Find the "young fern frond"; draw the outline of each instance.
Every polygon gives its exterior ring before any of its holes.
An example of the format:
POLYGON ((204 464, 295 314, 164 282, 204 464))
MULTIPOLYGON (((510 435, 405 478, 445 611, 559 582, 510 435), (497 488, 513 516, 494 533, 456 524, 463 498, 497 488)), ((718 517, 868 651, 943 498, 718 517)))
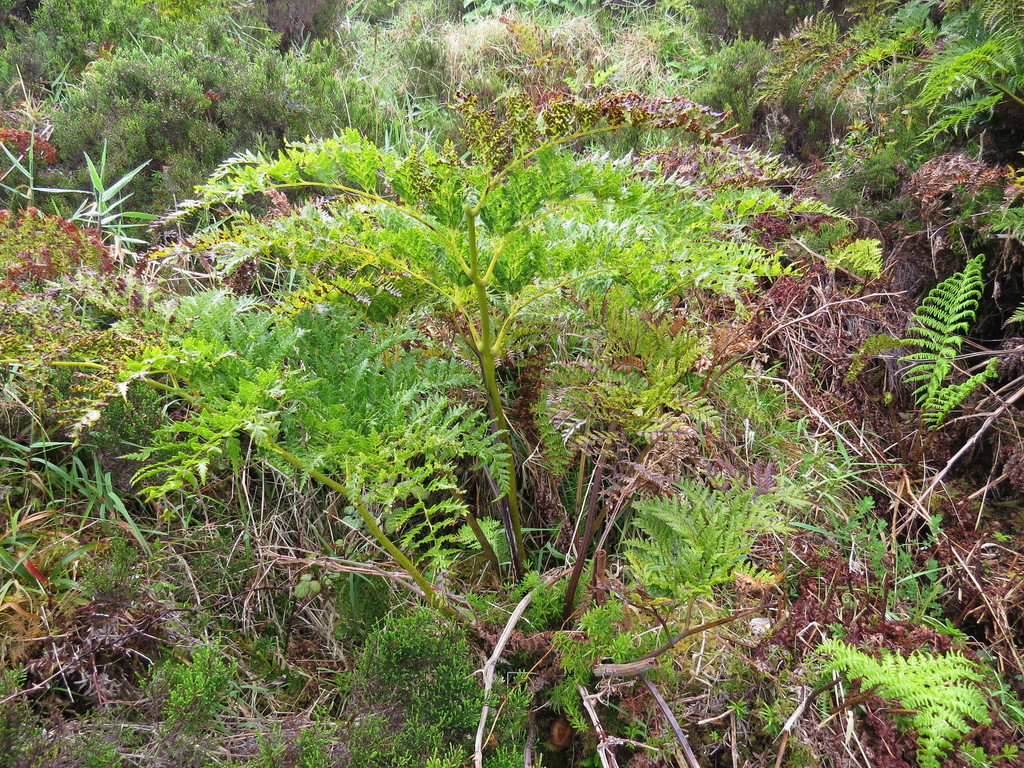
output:
POLYGON ((819 646, 818 651, 831 658, 825 665, 825 672, 841 672, 848 681, 858 681, 862 690, 874 689, 878 696, 895 701, 911 713, 897 716, 899 722, 916 731, 919 748, 917 756, 920 768, 938 768, 949 751, 973 727, 973 723, 988 724, 991 720, 985 696, 974 684, 985 679, 974 663, 957 652, 940 655, 919 651, 905 658, 885 652, 877 659, 839 640, 829 640, 819 646))
POLYGON ((941 425, 952 411, 962 403, 981 383, 995 375, 994 364, 990 363, 984 371, 957 385, 945 384, 954 370, 954 362, 961 349, 964 335, 973 321, 978 307, 984 285, 982 273, 985 257, 981 254, 968 261, 964 269, 943 281, 931 291, 914 313, 905 342, 920 350, 904 356, 902 360, 913 362, 903 377, 906 381, 916 385, 914 396, 922 412, 922 421, 933 430, 941 425))
POLYGON ((627 542, 627 557, 639 581, 655 594, 676 599, 684 599, 695 594, 706 594, 712 587, 731 580, 744 565, 756 533, 785 529, 772 494, 757 495, 754 490, 713 490, 695 481, 686 480, 677 484, 678 496, 639 501, 634 523, 640 534, 627 542))

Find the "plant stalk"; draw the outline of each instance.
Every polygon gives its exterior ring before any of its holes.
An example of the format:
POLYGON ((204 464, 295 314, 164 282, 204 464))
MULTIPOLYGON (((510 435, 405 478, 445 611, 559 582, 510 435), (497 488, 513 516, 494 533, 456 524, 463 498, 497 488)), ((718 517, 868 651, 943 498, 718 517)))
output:
POLYGON ((387 535, 379 526, 374 516, 364 504, 340 483, 322 472, 310 468, 299 458, 275 442, 268 439, 265 446, 296 468, 306 473, 316 481, 342 494, 358 512, 367 528, 377 541, 394 559, 401 568, 407 572, 421 590, 428 601, 441 611, 459 618, 463 618, 455 609, 439 598, 433 586, 411 560, 387 535))
POLYGON ((476 302, 480 320, 479 340, 476 351, 492 418, 509 455, 509 481, 506 499, 512 532, 510 543, 513 570, 517 579, 521 576, 524 551, 515 461, 509 424, 504 411, 497 379, 495 356, 495 342, 490 303, 487 294, 488 275, 481 274, 476 221, 479 210, 465 204, 464 208, 467 220, 470 277, 475 289, 476 302))

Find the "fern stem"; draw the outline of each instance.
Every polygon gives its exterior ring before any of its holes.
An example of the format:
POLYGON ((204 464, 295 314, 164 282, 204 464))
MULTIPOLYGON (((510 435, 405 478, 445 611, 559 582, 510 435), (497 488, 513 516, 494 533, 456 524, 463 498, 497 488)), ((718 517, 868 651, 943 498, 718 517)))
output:
MULTIPOLYGON (((84 368, 94 370, 108 370, 109 366, 89 361, 81 361, 59 360, 57 361, 47 361, 47 365, 59 367, 73 367, 84 368)), ((0 365, 17 365, 26 364, 25 360, 14 358, 10 359, 0 359, 0 365)))
POLYGON ((421 590, 426 600, 443 612, 461 619, 462 615, 450 605, 439 598, 433 586, 405 553, 387 536, 365 504, 340 483, 322 472, 310 468, 299 458, 275 442, 268 439, 262 445, 296 468, 321 484, 341 493, 357 511, 367 528, 377 541, 394 559, 401 568, 406 571, 421 590))
POLYGON ((477 352, 492 418, 507 449, 509 458, 508 487, 506 498, 511 529, 510 546, 513 570, 517 580, 522 576, 522 560, 524 552, 515 463, 510 428, 503 408, 500 391, 497 382, 495 356, 495 343, 490 304, 487 294, 487 277, 480 273, 478 238, 476 220, 479 210, 465 204, 464 209, 467 221, 470 276, 474 286, 480 323, 477 352))
POLYGON ((563 627, 567 624, 573 613, 576 592, 578 584, 596 528, 596 515, 598 499, 606 468, 606 454, 602 449, 590 489, 584 531, 577 548, 577 558, 573 568, 566 594, 561 621, 563 627))

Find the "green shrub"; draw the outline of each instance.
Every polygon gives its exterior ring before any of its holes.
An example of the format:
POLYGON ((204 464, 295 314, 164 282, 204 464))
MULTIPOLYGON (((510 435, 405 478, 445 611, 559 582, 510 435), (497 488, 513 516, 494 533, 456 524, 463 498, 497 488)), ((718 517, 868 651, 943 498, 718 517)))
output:
POLYGON ((14 695, 25 686, 25 673, 9 668, 0 671, 0 753, 0 764, 7 766, 15 766, 29 768, 37 768, 43 765, 48 742, 41 725, 32 711, 26 697, 14 695))
POLYGON ((69 183, 80 188, 86 184, 83 153, 98 156, 98 149, 106 142, 108 167, 115 178, 148 161, 148 169, 134 183, 133 207, 143 210, 159 210, 190 194, 192 187, 226 156, 242 149, 263 146, 274 150, 287 134, 302 136, 314 131, 329 131, 334 124, 335 104, 340 95, 334 80, 330 49, 317 44, 306 55, 282 58, 274 49, 250 49, 238 42, 216 53, 200 48, 170 46, 151 54, 135 48, 94 63, 85 74, 80 88, 70 95, 56 123, 54 138, 65 166, 79 169, 69 183))
POLYGON ((72 81, 93 63, 109 58, 121 49, 142 49, 151 53, 168 44, 200 41, 214 52, 233 39, 243 37, 256 44, 274 44, 277 40, 258 24, 258 16, 242 4, 225 4, 208 0, 162 0, 156 4, 142 0, 42 0, 29 19, 8 19, 2 58, 13 69, 19 69, 27 81, 45 86, 58 79, 72 81), (194 12, 186 12, 189 5, 194 12))
POLYGON ((421 768, 428 759, 444 757, 453 747, 463 756, 472 751, 472 741, 482 704, 482 692, 473 674, 477 665, 467 643, 458 630, 444 624, 436 614, 421 609, 406 617, 392 616, 369 641, 353 675, 353 703, 360 716, 353 727, 350 739, 353 766, 388 768, 421 768))
POLYGON ((172 729, 180 728, 187 733, 197 734, 209 728, 213 719, 229 697, 230 685, 236 667, 235 663, 225 659, 222 651, 217 646, 201 646, 193 653, 191 663, 171 662, 164 670, 164 678, 167 689, 167 698, 162 714, 168 726, 172 729))
POLYGON ((694 0, 693 5, 697 8, 701 27, 711 36, 732 40, 750 39, 767 42, 779 35, 787 33, 802 19, 822 10, 824 6, 831 10, 839 10, 845 5, 846 0, 804 0, 783 1, 779 0, 694 0))
POLYGON ((730 110, 733 114, 733 121, 742 133, 751 133, 755 125, 755 112, 757 108, 757 95, 756 88, 759 74, 769 60, 769 50, 764 43, 754 40, 739 40, 724 47, 709 60, 706 84, 696 92, 696 100, 720 110, 730 110))

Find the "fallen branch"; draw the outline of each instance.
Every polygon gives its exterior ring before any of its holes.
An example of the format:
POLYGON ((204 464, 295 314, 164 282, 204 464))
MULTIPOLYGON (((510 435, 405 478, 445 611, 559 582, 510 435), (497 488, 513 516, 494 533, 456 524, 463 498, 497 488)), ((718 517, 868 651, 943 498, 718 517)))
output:
POLYGON ((501 657, 515 627, 537 592, 552 585, 566 573, 566 569, 560 569, 543 578, 538 587, 523 597, 512 612, 491 654, 480 671, 484 684, 484 702, 475 739, 474 762, 475 768, 483 768, 483 753, 484 733, 490 711, 490 697, 493 686, 496 666, 501 657))
POLYGON ((712 628, 726 624, 748 615, 761 611, 766 607, 766 602, 756 607, 742 610, 727 617, 703 624, 688 630, 674 637, 667 643, 659 648, 632 662, 603 664, 596 665, 593 669, 593 674, 599 678, 620 677, 636 677, 659 666, 658 657, 671 650, 684 639, 712 628))
POLYGON ((612 750, 615 740, 609 738, 602 727, 595 708, 593 702, 600 698, 600 694, 590 694, 583 685, 578 685, 578 689, 581 696, 582 703, 594 725, 598 737, 597 754, 604 768, 619 768, 618 764, 612 750))
POLYGON ((688 739, 667 703, 656 687, 645 675, 641 674, 640 678, 654 697, 681 746, 689 768, 701 768, 689 744, 688 739))

